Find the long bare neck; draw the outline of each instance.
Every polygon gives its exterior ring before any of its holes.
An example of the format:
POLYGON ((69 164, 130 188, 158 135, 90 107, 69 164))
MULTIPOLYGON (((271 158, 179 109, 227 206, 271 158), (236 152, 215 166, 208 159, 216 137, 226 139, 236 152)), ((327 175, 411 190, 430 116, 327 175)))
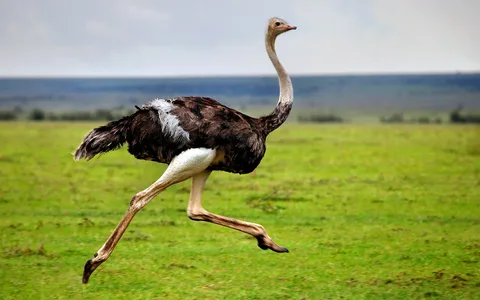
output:
POLYGON ((280 92, 278 102, 273 112, 268 115, 261 117, 260 119, 266 133, 268 134, 276 129, 284 123, 289 115, 293 104, 293 88, 291 80, 289 76, 279 60, 275 50, 275 37, 272 37, 267 34, 265 40, 266 50, 271 61, 276 70, 278 76, 280 92))

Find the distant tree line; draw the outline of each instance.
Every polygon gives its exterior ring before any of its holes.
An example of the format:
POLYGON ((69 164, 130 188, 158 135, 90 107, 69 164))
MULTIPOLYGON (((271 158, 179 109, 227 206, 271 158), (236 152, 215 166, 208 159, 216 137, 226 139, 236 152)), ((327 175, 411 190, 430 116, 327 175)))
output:
MULTIPOLYGON (((411 118, 406 119, 402 113, 395 113, 389 116, 380 116, 380 123, 406 123, 429 124, 438 124, 444 121, 439 117, 431 117, 423 116, 411 118)), ((462 114, 462 108, 464 107, 460 106, 449 113, 449 119, 450 123, 478 124, 480 123, 480 115, 470 114, 462 114)))
POLYGON ((0 109, 0 120, 7 121, 16 120, 18 118, 18 114, 13 111, 1 111, 0 109))
POLYGON ((125 111, 99 109, 92 111, 80 111, 58 112, 50 112, 36 108, 26 112, 15 110, 0 110, 0 121, 26 120, 35 121, 111 121, 134 112, 133 110, 125 111))
POLYGON ((395 113, 389 116, 381 116, 380 118, 380 122, 383 123, 400 123, 421 124, 439 124, 443 122, 441 118, 439 117, 435 117, 433 118, 425 116, 416 117, 408 118, 408 119, 404 117, 403 113, 395 113))
MULTIPOLYGON (((56 112, 46 111, 38 108, 27 111, 17 108, 10 110, 0 110, 0 121, 28 120, 33 121, 112 121, 134 112, 134 110, 116 109, 99 109, 91 111, 78 111, 56 112)), ((380 117, 380 123, 404 123, 427 124, 438 124, 444 121, 439 117, 431 117, 425 116, 406 118, 403 113, 393 113, 392 115, 380 117)), ((297 121, 301 123, 345 123, 345 119, 340 116, 330 113, 322 113, 315 112, 298 115, 297 121)), ((480 124, 480 115, 468 114, 462 113, 463 106, 459 106, 450 113, 449 118, 450 123, 460 123, 467 124, 471 123, 480 124)))
POLYGON ((466 114, 462 114, 461 111, 463 110, 463 106, 460 105, 454 110, 450 113, 450 121, 453 123, 475 123, 480 124, 480 115, 466 114))
POLYGON ((311 113, 313 114, 303 115, 299 115, 297 119, 299 123, 343 123, 344 121, 345 120, 341 117, 333 114, 311 113))

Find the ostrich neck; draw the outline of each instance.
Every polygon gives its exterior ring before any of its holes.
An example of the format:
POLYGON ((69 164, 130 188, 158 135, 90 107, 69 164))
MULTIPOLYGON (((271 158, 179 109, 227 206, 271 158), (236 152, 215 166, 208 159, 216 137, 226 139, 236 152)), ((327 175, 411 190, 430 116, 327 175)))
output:
POLYGON ((279 60, 275 50, 275 37, 271 37, 267 34, 265 39, 266 51, 277 73, 279 82, 280 93, 278 102, 273 112, 268 115, 261 117, 261 121, 264 127, 266 134, 268 134, 276 129, 285 122, 291 110, 293 102, 293 88, 291 80, 286 71, 279 60))

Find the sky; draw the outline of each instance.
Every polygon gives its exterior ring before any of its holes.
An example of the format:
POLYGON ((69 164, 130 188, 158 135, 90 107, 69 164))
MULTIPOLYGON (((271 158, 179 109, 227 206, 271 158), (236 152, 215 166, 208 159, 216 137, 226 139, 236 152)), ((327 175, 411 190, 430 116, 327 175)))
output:
POLYGON ((274 16, 281 17, 299 29, 281 35, 277 41, 277 53, 288 72, 293 75, 312 74, 470 72, 480 71, 480 0, 231 0, 100 0, 67 1, 63 0, 0 0, 0 76, 201 76, 224 75, 271 75, 274 71, 264 49, 264 36, 267 20, 274 16))

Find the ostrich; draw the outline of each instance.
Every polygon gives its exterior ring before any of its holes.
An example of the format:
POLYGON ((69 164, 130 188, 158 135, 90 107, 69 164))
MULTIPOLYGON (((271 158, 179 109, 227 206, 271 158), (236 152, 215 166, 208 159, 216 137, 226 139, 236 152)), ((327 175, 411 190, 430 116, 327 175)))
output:
POLYGON ((85 285, 96 268, 108 259, 135 215, 156 196, 170 186, 192 178, 187 214, 191 220, 209 222, 237 230, 253 236, 257 239, 259 247, 264 250, 270 249, 275 252, 288 252, 287 248, 279 246, 271 239, 262 225, 243 221, 211 213, 203 208, 201 202, 205 183, 212 171, 223 171, 240 174, 246 174, 254 171, 261 161, 266 151, 266 136, 285 122, 291 110, 293 101, 293 87, 289 76, 277 57, 275 50, 275 39, 282 33, 297 29, 280 18, 271 18, 268 22, 265 38, 266 51, 278 75, 280 91, 279 100, 273 112, 259 118, 253 118, 221 104, 212 98, 204 97, 177 97, 170 99, 156 99, 140 107, 132 114, 90 131, 73 154, 75 160, 85 159, 89 160, 98 154, 117 149, 128 142, 128 150, 135 158, 168 164, 167 168, 160 178, 150 186, 132 197, 128 210, 104 244, 85 265, 82 281, 85 285))

